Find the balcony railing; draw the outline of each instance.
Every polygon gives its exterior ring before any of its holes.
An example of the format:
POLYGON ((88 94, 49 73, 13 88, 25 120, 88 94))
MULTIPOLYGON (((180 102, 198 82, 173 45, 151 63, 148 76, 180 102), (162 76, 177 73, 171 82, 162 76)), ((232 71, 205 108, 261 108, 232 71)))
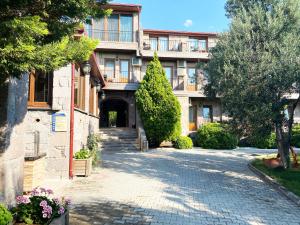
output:
POLYGON ((138 82, 134 78, 132 73, 128 71, 116 71, 109 69, 104 69, 106 70, 102 71, 105 81, 111 83, 131 83, 138 82))
POLYGON ((179 52, 208 52, 210 48, 214 47, 216 43, 212 42, 208 42, 205 40, 199 40, 198 42, 192 41, 171 40, 158 40, 156 41, 148 39, 144 39, 146 40, 143 40, 143 47, 142 45, 143 50, 148 50, 164 52, 174 51, 179 52))
POLYGON ((87 32, 87 33, 89 37, 100 40, 100 41, 119 42, 133 42, 135 41, 134 32, 132 31, 126 31, 104 30, 92 29, 87 32))

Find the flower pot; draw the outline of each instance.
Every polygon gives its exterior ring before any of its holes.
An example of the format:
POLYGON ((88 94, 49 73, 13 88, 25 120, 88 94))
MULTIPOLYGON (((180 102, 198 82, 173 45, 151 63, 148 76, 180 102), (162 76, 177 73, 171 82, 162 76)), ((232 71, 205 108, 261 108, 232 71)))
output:
POLYGON ((69 211, 66 212, 62 215, 60 216, 62 217, 56 218, 48 225, 69 225, 69 211))
MULTIPOLYGON (((69 211, 66 211, 64 214, 57 218, 53 219, 49 225, 69 225, 69 211)), ((12 223, 15 225, 27 225, 24 223, 12 223)), ((38 224, 31 224, 34 225, 40 225, 38 224)))
POLYGON ((84 176, 86 177, 90 175, 92 170, 92 158, 87 158, 89 159, 73 159, 73 174, 76 176, 84 176))

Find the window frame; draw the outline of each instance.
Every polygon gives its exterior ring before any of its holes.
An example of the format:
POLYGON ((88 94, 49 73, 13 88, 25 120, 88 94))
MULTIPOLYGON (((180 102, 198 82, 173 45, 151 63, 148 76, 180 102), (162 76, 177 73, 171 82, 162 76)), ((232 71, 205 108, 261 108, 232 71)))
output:
POLYGON ((130 59, 119 59, 119 76, 121 83, 128 83, 130 80, 130 73, 131 71, 130 64, 131 66, 130 59), (128 66, 128 69, 127 74, 128 72, 127 80, 126 82, 126 78, 122 75, 122 62, 125 62, 125 60, 128 66))
POLYGON ((167 35, 151 35, 150 37, 149 35, 149 39, 150 49, 153 51, 170 51, 170 43, 169 36, 167 35), (165 38, 168 39, 163 41, 167 41, 167 49, 162 49, 160 44, 161 38, 165 38), (152 48, 151 41, 152 40, 156 39, 154 40, 156 40, 156 49, 152 48))
POLYGON ((37 73, 36 71, 31 71, 29 75, 28 97, 28 102, 27 100, 28 107, 45 108, 51 108, 52 104, 53 85, 53 82, 54 72, 46 72, 48 77, 48 93, 47 95, 48 101, 35 101, 35 84, 37 73))

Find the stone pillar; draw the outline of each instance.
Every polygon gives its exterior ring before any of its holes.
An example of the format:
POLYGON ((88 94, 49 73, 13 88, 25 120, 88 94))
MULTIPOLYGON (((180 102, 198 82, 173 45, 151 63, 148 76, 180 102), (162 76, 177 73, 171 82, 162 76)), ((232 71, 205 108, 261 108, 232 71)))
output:
POLYGON ((90 76, 89 74, 84 76, 85 82, 85 107, 84 106, 85 110, 84 111, 88 113, 89 111, 89 102, 90 86, 90 76))

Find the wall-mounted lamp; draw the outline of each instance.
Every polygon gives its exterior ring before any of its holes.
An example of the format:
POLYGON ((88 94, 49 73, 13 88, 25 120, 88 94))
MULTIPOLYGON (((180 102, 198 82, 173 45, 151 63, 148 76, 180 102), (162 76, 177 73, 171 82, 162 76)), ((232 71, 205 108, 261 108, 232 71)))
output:
POLYGON ((102 100, 104 100, 106 96, 104 91, 102 89, 102 92, 100 96, 102 100))
POLYGON ((99 83, 97 83, 95 87, 96 87, 96 92, 100 92, 102 89, 101 84, 99 83))
POLYGON ((87 61, 83 63, 82 69, 85 76, 89 75, 91 71, 91 66, 89 62, 87 61))
POLYGON ((103 76, 105 81, 107 81, 107 74, 104 74, 103 76))

